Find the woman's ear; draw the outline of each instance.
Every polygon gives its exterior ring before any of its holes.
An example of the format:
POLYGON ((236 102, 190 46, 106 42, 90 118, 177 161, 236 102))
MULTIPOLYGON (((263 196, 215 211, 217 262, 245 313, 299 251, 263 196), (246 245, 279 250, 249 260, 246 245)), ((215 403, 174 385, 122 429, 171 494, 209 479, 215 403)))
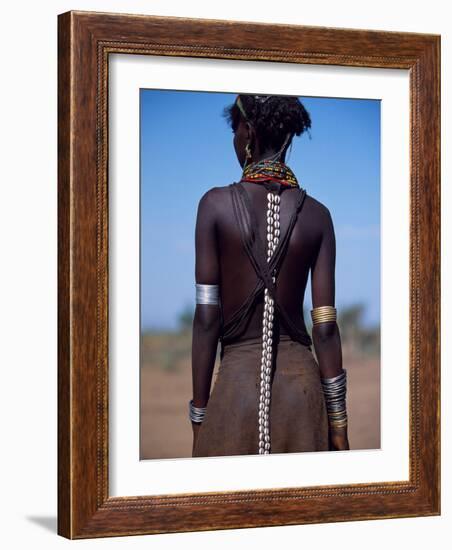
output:
POLYGON ((245 123, 245 132, 247 141, 251 141, 252 138, 254 133, 254 130, 251 124, 247 121, 245 123))
POLYGON ((245 126, 245 132, 246 142, 250 143, 252 149, 253 151, 256 145, 256 133, 254 128, 253 125, 246 121, 245 126))

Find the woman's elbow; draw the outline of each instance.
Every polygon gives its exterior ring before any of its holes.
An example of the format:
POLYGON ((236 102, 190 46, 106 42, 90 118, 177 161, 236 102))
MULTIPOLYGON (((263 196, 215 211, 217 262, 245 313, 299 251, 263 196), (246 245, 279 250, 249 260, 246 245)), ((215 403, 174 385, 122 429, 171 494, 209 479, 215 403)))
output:
POLYGON ((322 343, 326 343, 337 337, 339 331, 338 326, 336 321, 329 321, 327 322, 321 323, 314 325, 312 331, 313 337, 317 342, 322 343))
POLYGON ((196 308, 193 323, 193 331, 197 330, 206 333, 217 332, 220 330, 221 322, 221 316, 219 307, 215 305, 197 305, 196 308))

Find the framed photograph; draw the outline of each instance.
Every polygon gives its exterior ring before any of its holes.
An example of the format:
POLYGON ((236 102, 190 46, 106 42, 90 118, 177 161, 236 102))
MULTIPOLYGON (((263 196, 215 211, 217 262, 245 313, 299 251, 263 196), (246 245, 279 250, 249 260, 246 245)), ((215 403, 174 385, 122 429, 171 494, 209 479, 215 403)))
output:
POLYGON ((440 514, 440 37, 436 35, 75 11, 58 15, 58 533, 70 539, 433 515, 440 514))

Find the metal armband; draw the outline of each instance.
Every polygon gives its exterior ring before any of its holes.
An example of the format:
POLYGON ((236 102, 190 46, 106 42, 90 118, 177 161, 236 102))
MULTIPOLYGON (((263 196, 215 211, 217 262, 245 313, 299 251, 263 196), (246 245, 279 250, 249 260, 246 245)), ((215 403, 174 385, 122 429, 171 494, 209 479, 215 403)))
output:
POLYGON ((317 307, 311 310, 311 314, 312 320, 314 325, 327 322, 336 321, 337 316, 337 312, 335 307, 327 305, 329 306, 323 306, 317 307))
POLYGON ((219 304, 220 300, 219 295, 219 284, 200 284, 196 283, 196 304, 211 304, 215 305, 219 304))

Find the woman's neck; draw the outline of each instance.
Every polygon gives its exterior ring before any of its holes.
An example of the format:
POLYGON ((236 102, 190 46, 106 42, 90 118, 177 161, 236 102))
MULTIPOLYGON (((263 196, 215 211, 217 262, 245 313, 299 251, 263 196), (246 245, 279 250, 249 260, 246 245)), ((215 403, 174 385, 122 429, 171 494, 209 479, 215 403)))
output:
MULTIPOLYGON (((272 149, 269 149, 262 153, 258 153, 256 156, 251 159, 251 163, 254 163, 274 157, 276 154, 278 152, 272 149)), ((280 162, 285 162, 285 154, 283 153, 277 160, 282 161, 280 162)))

